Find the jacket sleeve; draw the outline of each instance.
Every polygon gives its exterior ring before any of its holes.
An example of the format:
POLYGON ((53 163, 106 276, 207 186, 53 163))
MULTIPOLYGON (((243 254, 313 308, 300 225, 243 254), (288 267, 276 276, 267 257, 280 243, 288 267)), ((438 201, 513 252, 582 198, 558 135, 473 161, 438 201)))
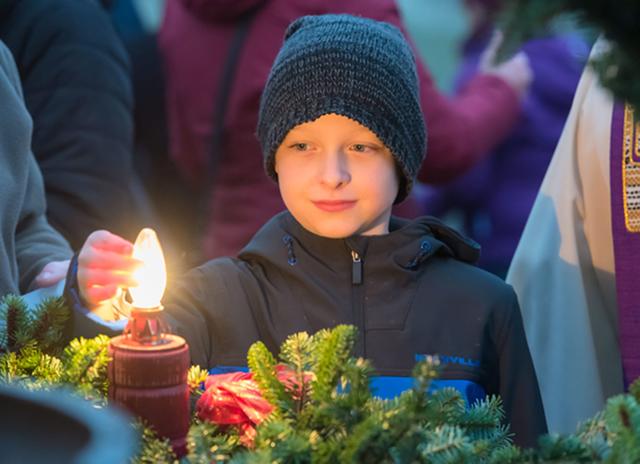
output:
POLYGON ((498 360, 498 385, 499 393, 503 401, 506 417, 515 435, 514 442, 520 446, 527 447, 536 447, 539 436, 547 432, 546 421, 537 379, 531 358, 523 326, 520 310, 515 293, 510 289, 505 296, 503 302, 494 314, 495 344, 498 360))
POLYGON ((446 183, 464 174, 485 157, 508 135, 518 119, 520 107, 516 93, 501 78, 486 74, 480 74, 473 78, 459 93, 449 99, 437 90, 434 82, 424 66, 418 63, 420 82, 421 103, 427 127, 428 139, 427 155, 418 175, 419 180, 434 184, 446 183))
POLYGON ((228 258, 217 258, 189 272, 169 287, 167 294, 164 299, 166 320, 171 332, 183 337, 189 345, 192 362, 208 369, 218 365, 235 366, 246 365, 247 351, 253 342, 261 340, 268 344, 268 338, 260 330, 255 311, 260 311, 262 307, 253 300, 263 301, 262 295, 252 274, 246 271, 244 263, 239 260, 228 258))
POLYGON ((165 319, 170 328, 171 332, 185 338, 188 344, 192 363, 205 368, 212 367, 211 362, 213 349, 212 345, 210 324, 208 315, 215 309, 217 303, 223 305, 223 301, 211 298, 213 289, 217 284, 216 280, 210 276, 201 268, 196 268, 184 275, 167 293, 165 308, 165 319))
MULTIPOLYGON (((436 184, 446 183, 465 173, 479 161, 485 158, 511 131, 518 119, 520 104, 514 90, 503 80, 495 75, 479 74, 469 81, 456 95, 449 97, 439 91, 427 67, 420 57, 414 46, 420 90, 420 101, 427 128, 427 155, 418 176, 420 181, 436 184)), ((376 8, 367 4, 367 10, 360 13, 378 20, 389 22, 402 29, 409 40, 409 35, 401 24, 401 17, 394 1, 376 2, 376 8)))
MULTIPOLYGON (((14 179, 24 190, 15 196, 12 191, 10 197, 2 198, 3 202, 10 202, 14 199, 21 204, 3 204, 1 208, 6 209, 16 208, 17 213, 13 240, 15 244, 15 257, 18 268, 18 283, 21 293, 25 293, 33 289, 34 279, 46 264, 52 261, 69 259, 71 255, 71 251, 65 240, 47 222, 45 215, 46 206, 41 175, 33 155, 25 145, 24 150, 2 150, 3 154, 1 161, 3 171, 15 172, 8 164, 25 166, 25 170, 19 169, 21 178, 23 172, 26 178, 14 179)), ((9 51, 0 41, 0 62, 8 77, 8 81, 13 88, 17 100, 22 106, 22 93, 17 69, 9 51)), ((30 137, 30 127, 29 132, 23 136, 30 137)), ((24 134, 14 134, 15 138, 24 134)))
POLYGON ((70 259, 72 253, 65 239, 48 224, 45 214, 46 207, 41 175, 33 155, 29 152, 28 176, 24 198, 24 202, 20 210, 20 215, 15 234, 16 255, 19 272, 19 287, 22 294, 34 289, 34 279, 48 262, 70 259))
POLYGON ((33 33, 23 35, 24 42, 8 41, 19 67, 27 106, 34 120, 33 150, 43 175, 48 203, 47 215, 50 223, 67 238, 77 250, 91 231, 104 227, 125 236, 127 218, 133 209, 130 193, 132 175, 132 107, 133 103, 128 57, 106 14, 96 2, 73 1, 61 8, 54 2, 25 2, 15 8, 16 21, 33 33))

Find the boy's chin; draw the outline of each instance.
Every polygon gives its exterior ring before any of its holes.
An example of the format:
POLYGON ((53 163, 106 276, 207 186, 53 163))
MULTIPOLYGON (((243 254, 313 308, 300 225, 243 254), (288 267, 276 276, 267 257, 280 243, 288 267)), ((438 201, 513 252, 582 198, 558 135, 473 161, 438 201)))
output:
POLYGON ((359 224, 347 224, 343 223, 330 224, 325 222, 321 224, 313 224, 306 228, 316 235, 326 238, 333 239, 344 239, 356 235, 362 235, 367 226, 359 224))

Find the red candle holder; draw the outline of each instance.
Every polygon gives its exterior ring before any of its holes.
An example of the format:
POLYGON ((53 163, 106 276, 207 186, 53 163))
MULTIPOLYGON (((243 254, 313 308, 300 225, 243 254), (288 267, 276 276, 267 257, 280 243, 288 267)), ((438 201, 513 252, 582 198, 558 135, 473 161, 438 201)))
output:
POLYGON ((190 413, 189 391, 187 380, 190 359, 188 346, 183 338, 168 333, 160 317, 162 307, 150 309, 133 308, 127 326, 122 335, 112 339, 109 346, 109 353, 112 360, 109 366, 109 399, 139 417, 156 431, 159 436, 169 439, 176 455, 180 458, 186 454, 186 437, 189 429, 190 413))

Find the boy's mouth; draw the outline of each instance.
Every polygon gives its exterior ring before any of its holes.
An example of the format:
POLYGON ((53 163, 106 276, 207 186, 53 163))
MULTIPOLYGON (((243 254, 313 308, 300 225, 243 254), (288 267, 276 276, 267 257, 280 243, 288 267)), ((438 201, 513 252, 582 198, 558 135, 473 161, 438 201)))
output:
POLYGON ((338 212, 346 210, 352 208, 356 204, 356 200, 321 200, 317 201, 311 201, 315 206, 321 210, 328 212, 338 212))

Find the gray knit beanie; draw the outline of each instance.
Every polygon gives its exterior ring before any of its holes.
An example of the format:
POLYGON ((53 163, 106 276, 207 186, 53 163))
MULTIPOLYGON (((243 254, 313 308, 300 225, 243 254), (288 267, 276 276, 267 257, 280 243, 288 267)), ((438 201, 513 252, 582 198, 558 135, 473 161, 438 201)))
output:
POLYGON ((399 30, 390 24, 348 15, 301 16, 287 28, 283 45, 273 65, 261 98, 257 134, 263 151, 266 173, 276 181, 275 152, 290 130, 300 124, 312 121, 324 115, 333 113, 351 118, 371 130, 391 151, 396 161, 401 178, 400 188, 396 202, 402 201, 410 191, 426 150, 426 130, 419 102, 418 81, 414 57, 408 44, 399 30))

